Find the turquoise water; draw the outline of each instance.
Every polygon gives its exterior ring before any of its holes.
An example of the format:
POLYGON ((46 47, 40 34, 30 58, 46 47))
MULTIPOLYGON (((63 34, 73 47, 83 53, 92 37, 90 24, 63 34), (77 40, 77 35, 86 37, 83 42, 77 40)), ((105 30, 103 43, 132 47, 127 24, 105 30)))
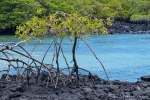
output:
MULTIPOLYGON (((114 35, 101 36, 103 35, 95 36, 91 36, 88 38, 86 40, 105 67, 106 70, 110 79, 112 80, 131 81, 137 81, 137 79, 144 75, 150 75, 149 70, 150 72, 150 34, 112 34, 114 35)), ((78 63, 79 67, 81 67, 91 71, 94 74, 100 75, 98 76, 106 79, 106 77, 103 70, 101 66, 89 49, 83 41, 79 41, 78 47, 77 49, 76 56, 78 63)), ((44 53, 52 40, 52 38, 48 38, 45 40, 37 47, 32 55, 39 60, 42 59, 44 53)), ((70 63, 72 60, 72 56, 71 51, 73 43, 66 38, 65 38, 62 44, 63 49, 70 66, 74 64, 70 63)), ((0 44, 2 43, 11 42, 15 42, 19 41, 18 39, 11 36, 0 36, 0 44)), ((48 53, 45 62, 50 64, 52 60, 53 46, 48 53)), ((59 60, 61 69, 62 68, 67 67, 63 58, 61 54, 60 55, 60 59, 59 60)), ((27 45, 23 45, 26 49, 27 50, 31 52, 35 44, 35 42, 30 43, 32 44, 27 45)), ((0 69, 4 69, 8 66, 6 66, 8 62, 0 61, 0 69)), ((24 60, 25 59, 21 57, 17 55, 16 55, 19 59, 23 59, 24 60)), ((3 55, 1 54, 0 54, 1 57, 3 55)))

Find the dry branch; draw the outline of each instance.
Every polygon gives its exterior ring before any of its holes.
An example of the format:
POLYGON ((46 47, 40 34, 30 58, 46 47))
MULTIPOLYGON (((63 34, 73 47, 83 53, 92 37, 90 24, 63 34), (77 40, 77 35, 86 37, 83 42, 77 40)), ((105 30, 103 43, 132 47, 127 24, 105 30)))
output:
MULTIPOLYGON (((61 38, 59 44, 56 39, 56 38, 50 43, 46 51, 45 52, 43 57, 41 61, 31 56, 32 54, 32 53, 39 43, 39 42, 35 45, 31 53, 31 54, 22 46, 19 45, 26 42, 27 41, 23 41, 16 43, 14 43, 0 44, 0 54, 1 52, 4 56, 5 57, 0 57, 0 61, 1 60, 8 62, 8 66, 7 70, 0 70, 0 72, 7 71, 7 75, 6 79, 9 80, 9 77, 10 67, 13 67, 17 72, 18 79, 20 77, 22 77, 27 80, 27 84, 29 85, 29 81, 30 79, 31 73, 36 73, 36 83, 41 72, 43 67, 44 68, 45 68, 48 73, 48 76, 45 81, 46 82, 46 86, 47 88, 49 84, 47 83, 51 82, 54 85, 55 89, 57 85, 61 83, 64 85, 65 85, 69 82, 73 82, 72 83, 75 81, 77 84, 77 86, 79 86, 78 82, 80 81, 79 78, 79 76, 78 69, 83 70, 89 73, 89 75, 92 75, 91 72, 85 69, 81 68, 78 67, 75 55, 75 53, 77 46, 77 40, 80 38, 76 37, 75 36, 74 43, 72 50, 72 53, 74 65, 73 67, 69 67, 69 65, 62 49, 62 42, 63 38, 61 38), (54 45, 54 50, 55 50, 53 54, 52 64, 48 64, 44 63, 44 60, 46 56, 52 45, 54 45), (68 67, 61 70, 60 71, 60 66, 58 61, 60 52, 62 53, 63 57, 65 60, 67 66, 68 67), (21 60, 15 57, 13 54, 16 54, 25 58, 28 59, 28 62, 23 60, 21 60), (55 69, 53 66, 53 62, 55 58, 57 67, 55 69), (62 71, 65 69, 68 69, 69 74, 68 74, 62 71), (20 49, 24 51, 23 52, 17 49, 17 47, 22 48, 20 49), (22 74, 20 74, 21 70, 22 68, 23 70, 22 74), (71 74, 70 72, 70 68, 72 68, 71 74), (73 75, 74 72, 76 72, 76 75, 73 75), (30 64, 29 61, 29 60, 31 60, 30 64), (35 68, 37 69, 35 72, 35 68), (19 65, 22 64, 21 66, 19 65), (39 64, 40 66, 37 65, 39 64), (70 80, 75 80, 73 81, 70 80), (14 63, 15 61, 15 65, 14 63)), ((87 45, 90 49, 96 58, 101 64, 106 74, 107 75, 106 71, 103 65, 92 50, 86 42, 82 39, 87 45)), ((94 80, 91 78, 93 82, 94 84, 94 80)), ((85 80, 87 80, 86 78, 85 80)), ((107 77, 108 79, 108 76, 107 77)))
POLYGON ((109 83, 109 79, 105 68, 101 61, 99 59, 91 48, 86 41, 82 38, 80 39, 83 40, 88 47, 95 57, 99 62, 101 65, 104 71, 108 81, 109 83))

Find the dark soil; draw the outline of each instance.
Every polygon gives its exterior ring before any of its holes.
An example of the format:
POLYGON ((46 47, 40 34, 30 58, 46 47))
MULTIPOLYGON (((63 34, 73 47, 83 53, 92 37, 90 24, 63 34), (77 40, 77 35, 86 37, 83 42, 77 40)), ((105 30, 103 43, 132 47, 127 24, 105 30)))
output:
POLYGON ((80 86, 81 87, 77 88, 75 82, 71 83, 71 82, 66 83, 66 85, 60 84, 55 88, 53 84, 49 83, 48 87, 46 89, 46 83, 48 82, 44 82, 44 81, 48 74, 46 72, 42 72, 40 76, 37 83, 36 82, 34 76, 30 77, 30 80, 29 87, 26 80, 16 79, 16 75, 10 75, 10 81, 5 81, 6 75, 7 74, 3 74, 0 80, 0 100, 150 100, 150 83, 148 79, 150 77, 146 76, 141 78, 146 80, 147 81, 127 82, 122 82, 118 80, 112 81, 109 82, 112 83, 108 85, 106 81, 100 78, 96 75, 90 77, 86 75, 80 75, 80 83, 79 81, 80 86))

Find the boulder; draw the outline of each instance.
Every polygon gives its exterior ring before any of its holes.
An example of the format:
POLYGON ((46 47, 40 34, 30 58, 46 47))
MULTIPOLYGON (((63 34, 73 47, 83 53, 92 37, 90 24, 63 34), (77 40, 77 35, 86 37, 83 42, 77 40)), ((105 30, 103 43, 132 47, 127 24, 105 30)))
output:
POLYGON ((142 75, 141 80, 150 82, 150 75, 148 76, 143 76, 142 75))
POLYGON ((24 92, 25 90, 25 88, 23 84, 20 83, 15 85, 11 88, 10 87, 10 91, 13 92, 18 92, 16 91, 20 92, 24 92))

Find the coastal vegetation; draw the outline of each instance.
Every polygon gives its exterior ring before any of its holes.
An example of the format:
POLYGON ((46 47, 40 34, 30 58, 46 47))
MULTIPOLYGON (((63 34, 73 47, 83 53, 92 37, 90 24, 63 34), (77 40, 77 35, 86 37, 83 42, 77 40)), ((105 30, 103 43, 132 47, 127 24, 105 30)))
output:
MULTIPOLYGON (((107 25, 111 25, 110 18, 105 19, 105 23, 103 22, 104 20, 100 20, 90 15, 85 17, 81 16, 77 14, 69 14, 62 12, 58 11, 54 14, 43 18, 35 17, 31 18, 30 20, 25 23, 24 23, 16 28, 16 36, 17 36, 21 39, 25 39, 25 41, 22 41, 18 43, 13 46, 9 46, 8 44, 2 44, 1 47, 2 45, 0 52, 7 58, 0 57, 0 60, 8 61, 9 62, 8 67, 8 73, 6 79, 7 80, 9 79, 9 75, 10 67, 12 67, 16 69, 18 73, 20 73, 18 63, 16 67, 12 62, 21 63, 22 63, 22 67, 24 70, 22 74, 28 81, 28 85, 29 83, 29 77, 31 73, 29 72, 33 71, 36 75, 38 81, 38 77, 42 71, 42 67, 43 69, 44 67, 49 74, 47 78, 53 83, 54 83, 55 88, 57 86, 58 82, 63 81, 62 77, 66 76, 65 80, 72 80, 72 78, 75 72, 76 80, 74 83, 76 83, 79 88, 79 69, 87 71, 91 76, 91 73, 85 69, 79 67, 77 62, 76 55, 76 50, 78 42, 79 41, 84 41, 87 46, 92 52, 103 68, 108 80, 108 76, 106 71, 105 68, 101 62, 97 57, 90 47, 86 42, 84 39, 91 34, 99 34, 100 31, 103 34, 107 34, 108 32, 107 28, 104 27, 107 25), (42 61, 37 60, 37 59, 32 57, 24 48, 19 46, 22 42, 24 42, 29 43, 31 39, 38 39, 39 42, 38 42, 35 46, 33 50, 37 47, 38 44, 40 42, 47 36, 47 32, 49 34, 53 34, 53 41, 51 41, 49 46, 44 55, 42 61), (61 64, 59 62, 59 56, 61 52, 64 57, 64 59, 66 59, 64 53, 63 54, 62 42, 64 37, 66 37, 73 42, 72 51, 72 62, 74 63, 72 67, 69 66, 67 60, 66 60, 66 64, 68 68, 68 70, 69 76, 67 73, 67 75, 63 73, 61 67, 60 69, 61 64), (46 57, 47 53, 51 47, 51 45, 54 45, 53 61, 55 59, 56 65, 55 67, 53 63, 47 64, 51 66, 46 66, 48 65, 44 63, 44 58, 46 57), (32 61, 30 64, 28 61, 28 63, 24 61, 17 58, 19 60, 11 59, 10 59, 12 55, 11 53, 7 52, 7 50, 18 54, 32 61), (26 54, 14 49, 18 46, 24 51, 28 53, 26 54), (36 68, 36 71, 34 71, 34 68, 36 68), (36 65, 40 64, 40 66, 36 65), (34 62, 34 67, 33 65, 34 62)), ((15 58, 14 56, 12 57, 15 58)), ((19 75, 21 74, 16 74, 19 75)), ((66 83, 65 81, 64 84, 66 83)))
POLYGON ((76 13, 80 14, 82 16, 86 16, 90 14, 95 17, 100 18, 107 18, 109 17, 113 19, 127 21, 149 21, 150 17, 149 12, 150 14, 150 1, 148 0, 102 0, 56 0, 10 0, 1 0, 0 5, 1 9, 0 10, 0 31, 4 30, 5 29, 9 29, 13 30, 14 33, 15 31, 15 29, 18 25, 23 23, 27 21, 35 16, 42 17, 50 15, 48 14, 53 14, 57 11, 63 11, 63 12, 71 14, 76 13))

